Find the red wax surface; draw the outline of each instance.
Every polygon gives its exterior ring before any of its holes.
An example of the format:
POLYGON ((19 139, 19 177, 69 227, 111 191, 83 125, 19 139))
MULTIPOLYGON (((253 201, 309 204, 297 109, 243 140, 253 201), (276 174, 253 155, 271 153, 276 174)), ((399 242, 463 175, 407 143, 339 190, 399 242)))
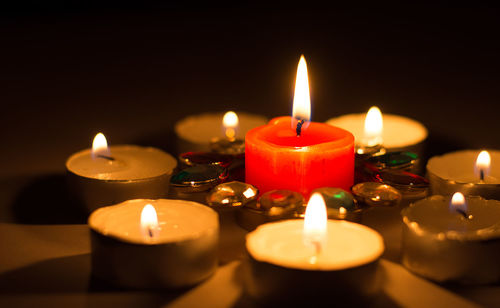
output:
POLYGON ((246 182, 255 186, 263 193, 275 189, 287 189, 300 192, 307 199, 313 189, 323 187, 340 187, 348 191, 353 184, 354 176, 354 136, 348 131, 322 123, 310 122, 308 126, 302 130, 302 134, 298 137, 295 130, 292 126, 292 117, 281 117, 270 120, 269 124, 252 129, 245 136, 245 160, 246 182))

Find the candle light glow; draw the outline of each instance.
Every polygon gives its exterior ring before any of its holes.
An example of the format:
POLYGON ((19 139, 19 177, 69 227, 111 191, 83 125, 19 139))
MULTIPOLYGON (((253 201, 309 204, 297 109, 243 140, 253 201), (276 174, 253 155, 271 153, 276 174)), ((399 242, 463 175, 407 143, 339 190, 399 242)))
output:
MULTIPOLYGON (((316 255, 320 253, 322 247, 326 245, 327 237, 327 212, 325 202, 322 196, 318 193, 314 193, 309 200, 305 213, 303 233, 303 237, 305 245, 313 245, 316 250, 316 255)), ((314 263, 315 258, 313 258, 312 263, 314 263)))
POLYGON ((485 180, 485 176, 489 175, 491 160, 490 154, 486 151, 481 151, 478 155, 475 165, 475 170, 479 177, 480 181, 484 181, 485 180))
POLYGON ((106 138, 103 134, 99 132, 94 138, 93 140, 92 147, 92 156, 93 158, 100 157, 110 157, 110 151, 107 142, 106 138))
POLYGON ((304 56, 302 54, 297 68, 297 73, 296 77, 294 97, 293 101, 292 120, 292 128, 297 130, 297 136, 300 136, 301 130, 306 129, 310 120, 311 108, 308 74, 306 61, 304 56))
POLYGON ((373 147, 382 144, 383 121, 382 114, 379 108, 374 106, 369 109, 366 115, 364 127, 364 135, 363 139, 361 143, 366 146, 373 147))
POLYGON ((236 130, 238 126, 239 122, 239 121, 238 117, 236 113, 232 111, 231 111, 224 113, 223 120, 223 125, 225 129, 225 134, 228 139, 232 140, 235 138, 236 134, 236 130))
POLYGON ((453 194, 453 195, 450 202, 450 210, 459 213, 467 219, 471 219, 474 217, 471 215, 467 214, 467 204, 465 198, 463 194, 459 192, 457 192, 453 194))
POLYGON ((142 233, 144 238, 153 239, 158 236, 159 231, 159 227, 157 214, 155 208, 150 204, 146 204, 143 208, 141 213, 140 224, 142 233))

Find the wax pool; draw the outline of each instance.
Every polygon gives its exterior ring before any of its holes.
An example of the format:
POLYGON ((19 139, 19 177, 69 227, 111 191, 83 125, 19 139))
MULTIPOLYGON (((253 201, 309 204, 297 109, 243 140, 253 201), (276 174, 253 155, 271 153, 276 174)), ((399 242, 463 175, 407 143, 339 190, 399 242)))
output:
POLYGON ((246 153, 245 157, 246 181, 259 189, 261 193, 276 189, 286 189, 300 192, 307 198, 315 188, 324 187, 338 187, 348 190, 353 185, 354 167, 354 136, 346 130, 321 123, 311 122, 302 131, 301 135, 297 136, 296 130, 292 127, 292 117, 280 117, 272 120, 266 125, 255 128, 248 132, 246 136, 246 153))

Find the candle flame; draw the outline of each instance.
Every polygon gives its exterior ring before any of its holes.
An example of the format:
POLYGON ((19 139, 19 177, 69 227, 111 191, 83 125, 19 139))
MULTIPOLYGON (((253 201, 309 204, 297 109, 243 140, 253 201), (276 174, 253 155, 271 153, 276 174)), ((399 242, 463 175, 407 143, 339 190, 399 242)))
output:
POLYGON ((94 137, 92 145, 92 157, 95 157, 94 158, 99 155, 108 156, 110 156, 110 152, 109 147, 108 148, 106 137, 100 132, 94 137))
POLYGON ((143 208, 141 213, 140 222, 141 229, 142 233, 145 238, 152 239, 158 236, 159 231, 157 213, 153 205, 147 203, 143 208))
POLYGON ((462 193, 458 192, 454 193, 451 199, 450 206, 450 210, 455 211, 457 211, 461 213, 466 213, 467 209, 467 207, 464 195, 462 193))
POLYGON ((306 128, 307 124, 310 119, 311 109, 308 74, 306 61, 304 56, 301 55, 297 69, 297 73, 296 77, 294 97, 293 101, 292 124, 292 128, 295 129, 297 124, 298 120, 305 120, 305 124, 301 127, 306 128))
POLYGON ((491 160, 490 154, 486 151, 481 151, 477 157, 475 165, 476 174, 479 176, 480 180, 484 180, 484 177, 488 175, 490 170, 491 160))
POLYGON ((373 105, 368 111, 365 119, 364 132, 364 137, 362 141, 363 145, 371 147, 382 144, 383 121, 382 114, 379 108, 373 105))
POLYGON ((306 208, 305 214, 304 223, 303 235, 304 243, 308 245, 313 245, 319 248, 325 245, 327 238, 327 211, 326 207, 325 202, 321 194, 315 192, 310 198, 306 208))
POLYGON ((225 129, 225 134, 228 139, 234 139, 236 135, 236 130, 238 126, 239 122, 239 121, 238 117, 236 113, 232 111, 231 111, 224 113, 223 120, 223 125, 225 129))

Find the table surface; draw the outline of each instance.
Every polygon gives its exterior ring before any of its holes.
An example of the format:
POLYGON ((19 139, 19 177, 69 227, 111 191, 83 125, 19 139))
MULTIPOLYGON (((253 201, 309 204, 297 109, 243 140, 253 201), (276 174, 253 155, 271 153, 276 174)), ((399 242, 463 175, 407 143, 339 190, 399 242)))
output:
MULTIPOLYGON (((425 158, 451 150, 467 148, 500 148, 498 131, 500 48, 498 11, 489 9, 429 9, 401 10, 369 9, 343 10, 270 9, 238 7, 188 8, 181 5, 165 4, 158 7, 90 4, 85 7, 51 0, 26 7, 14 4, 0 13, 1 50, 0 137, 2 148, 0 155, 0 306, 47 306, 198 307, 255 307, 254 303, 245 295, 240 276, 245 231, 234 224, 232 217, 224 217, 219 269, 210 279, 184 292, 154 292, 122 290, 95 280, 90 276, 89 235, 84 216, 68 203, 64 181, 64 161, 70 154, 89 146, 92 135, 103 130, 111 144, 135 144, 155 146, 175 154, 174 122, 190 114, 233 109, 262 114, 270 118, 289 113, 296 66, 300 54, 304 53, 308 61, 313 105, 313 119, 320 122, 341 114, 363 112, 376 103, 385 112, 409 116, 425 124, 430 133, 425 158)), ((495 285, 474 287, 441 286, 407 272, 399 263, 401 224, 398 208, 368 211, 362 221, 384 235, 387 250, 379 266, 386 274, 382 294, 373 302, 373 306, 437 307, 500 306, 500 287, 495 285)))

